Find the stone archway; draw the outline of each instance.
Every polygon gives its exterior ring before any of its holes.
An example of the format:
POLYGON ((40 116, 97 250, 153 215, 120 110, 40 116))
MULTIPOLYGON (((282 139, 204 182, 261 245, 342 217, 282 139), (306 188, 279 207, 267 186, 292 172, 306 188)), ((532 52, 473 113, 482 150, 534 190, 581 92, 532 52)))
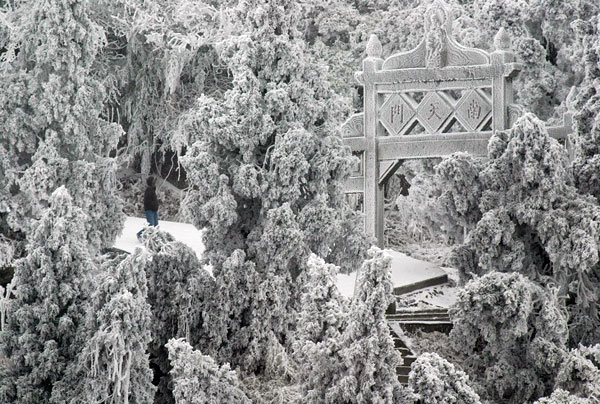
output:
MULTIPOLYGON (((435 0, 425 13, 425 32, 421 42, 415 49, 382 59, 382 46, 375 35, 371 35, 366 51, 367 55, 362 64, 363 69, 354 75, 363 88, 364 112, 352 115, 342 126, 344 142, 360 159, 360 165, 346 184, 346 193, 361 194, 366 234, 376 237, 379 247, 383 245, 384 216, 383 195, 384 184, 398 168, 401 160, 444 157, 456 152, 467 152, 475 156, 487 156, 487 143, 494 131, 510 129, 523 109, 514 103, 512 81, 522 68, 511 49, 511 40, 504 29, 500 29, 494 40, 494 51, 490 53, 477 49, 465 47, 456 42, 452 35, 452 20, 446 4, 440 0, 435 0)), ((567 136, 571 131, 571 116, 565 113, 563 126, 547 128, 550 135, 567 143, 567 136)))

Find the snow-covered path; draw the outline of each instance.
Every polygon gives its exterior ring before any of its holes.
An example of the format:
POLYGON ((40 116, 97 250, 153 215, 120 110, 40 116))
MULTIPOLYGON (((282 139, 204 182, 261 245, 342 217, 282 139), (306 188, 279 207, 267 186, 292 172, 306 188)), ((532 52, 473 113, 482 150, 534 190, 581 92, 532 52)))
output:
MULTIPOLYGON (((160 230, 170 233, 175 239, 182 242, 190 247, 195 251, 196 255, 200 258, 204 250, 201 238, 202 233, 191 224, 176 222, 163 221, 159 219, 159 226, 160 230)), ((118 236, 114 246, 122 250, 132 253, 136 247, 144 247, 138 241, 136 235, 139 230, 143 228, 146 223, 146 218, 131 217, 127 217, 124 226, 123 232, 118 236)))
MULTIPOLYGON (((422 282, 445 275, 444 271, 434 264, 409 257, 402 253, 391 250, 385 250, 392 256, 392 279, 395 289, 422 282)), ((165 221, 159 221, 160 229, 169 233, 177 240, 191 247, 200 259, 204 249, 201 237, 202 233, 191 224, 165 221)), ((115 247, 131 253, 138 247, 143 247, 137 240, 136 234, 146 223, 146 218, 127 217, 125 222, 124 229, 115 242, 115 247)), ((338 274, 338 287, 341 293, 348 297, 352 296, 356 277, 356 272, 349 274, 338 274)))

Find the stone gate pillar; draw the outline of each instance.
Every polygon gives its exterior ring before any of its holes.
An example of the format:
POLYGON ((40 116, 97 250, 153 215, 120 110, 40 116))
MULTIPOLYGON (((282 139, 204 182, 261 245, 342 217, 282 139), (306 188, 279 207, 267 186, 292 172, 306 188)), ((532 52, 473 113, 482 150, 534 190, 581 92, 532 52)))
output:
POLYGON ((378 96, 376 85, 373 80, 368 80, 373 73, 380 71, 383 63, 382 54, 382 46, 375 35, 371 35, 366 50, 367 56, 363 61, 364 87, 364 118, 365 148, 363 154, 363 166, 365 182, 364 197, 365 229, 367 234, 373 235, 379 240, 383 240, 384 220, 383 185, 379 185, 379 161, 377 147, 377 140, 379 127, 377 118, 378 96))

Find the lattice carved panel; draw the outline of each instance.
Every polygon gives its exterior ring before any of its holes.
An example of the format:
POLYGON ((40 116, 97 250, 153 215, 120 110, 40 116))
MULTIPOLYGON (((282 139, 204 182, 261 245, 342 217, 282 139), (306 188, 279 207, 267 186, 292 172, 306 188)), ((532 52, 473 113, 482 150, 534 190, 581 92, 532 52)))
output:
POLYGON ((435 91, 433 91, 426 94, 417 109, 418 120, 429 133, 438 133, 443 131, 449 119, 454 111, 454 107, 451 99, 443 93, 435 91))
POLYGON ((471 131, 480 130, 488 121, 491 115, 492 109, 491 103, 484 94, 477 90, 470 90, 465 93, 458 102, 456 110, 456 116, 460 123, 467 129, 471 131))
POLYGON ((414 101, 407 95, 393 94, 388 97, 381 107, 380 112, 380 121, 391 135, 402 135, 410 129, 410 125, 413 121, 416 114, 414 101))

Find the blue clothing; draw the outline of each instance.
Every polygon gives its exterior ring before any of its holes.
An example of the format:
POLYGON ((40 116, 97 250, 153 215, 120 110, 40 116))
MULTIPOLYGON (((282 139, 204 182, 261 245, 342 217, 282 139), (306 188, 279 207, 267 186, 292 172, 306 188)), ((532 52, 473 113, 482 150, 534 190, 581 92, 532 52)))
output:
MULTIPOLYGON (((157 211, 149 210, 145 210, 145 213, 147 221, 150 226, 157 226, 158 224, 158 213, 157 211)), ((144 228, 137 233, 138 240, 139 239, 140 239, 142 232, 143 234, 144 228)))
POLYGON ((145 213, 147 220, 148 223, 152 226, 157 226, 158 224, 158 212, 154 210, 146 210, 145 213))

